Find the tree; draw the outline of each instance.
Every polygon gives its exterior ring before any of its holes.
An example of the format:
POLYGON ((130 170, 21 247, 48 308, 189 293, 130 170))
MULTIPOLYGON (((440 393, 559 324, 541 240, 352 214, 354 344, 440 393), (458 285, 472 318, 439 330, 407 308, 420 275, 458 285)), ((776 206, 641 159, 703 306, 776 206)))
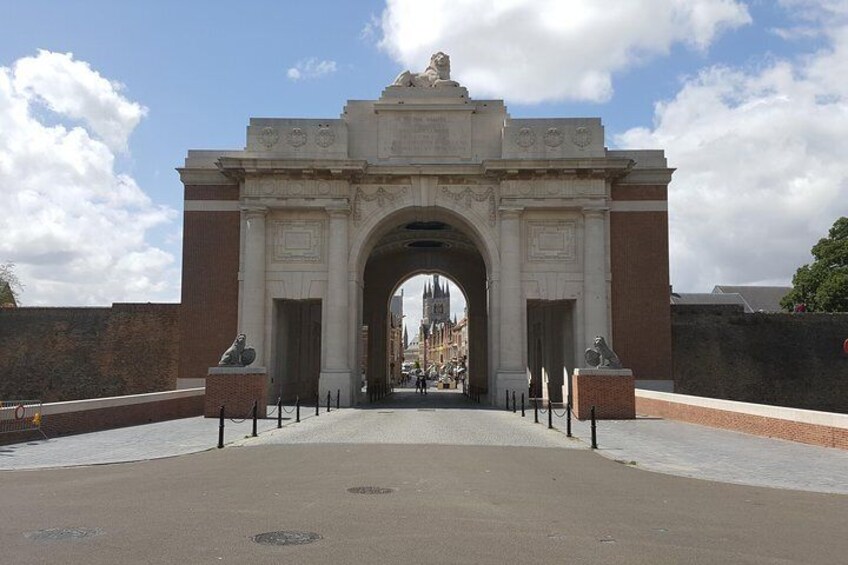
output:
POLYGON ((19 297, 23 287, 14 271, 15 263, 0 263, 0 307, 9 304, 17 305, 19 301, 19 297))
POLYGON ((781 301, 781 306, 791 311, 796 304, 805 304, 807 311, 820 312, 848 312, 848 217, 840 217, 829 230, 828 237, 821 239, 811 250, 814 260, 811 264, 804 265, 797 270, 793 278, 793 289, 781 301))

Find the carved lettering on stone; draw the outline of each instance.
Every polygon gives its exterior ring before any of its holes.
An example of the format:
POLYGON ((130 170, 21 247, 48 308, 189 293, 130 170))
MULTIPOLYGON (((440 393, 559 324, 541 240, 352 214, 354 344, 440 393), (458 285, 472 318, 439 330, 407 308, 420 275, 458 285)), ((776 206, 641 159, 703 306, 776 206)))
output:
POLYGON ((467 208, 471 208, 474 202, 481 203, 485 202, 488 208, 487 212, 489 224, 493 227, 497 220, 497 210, 496 201, 493 188, 489 186, 482 192, 473 191, 471 187, 467 186, 457 191, 448 186, 442 186, 442 193, 447 197, 455 202, 463 204, 467 208))
POLYGON ((471 157, 471 113, 460 115, 442 112, 414 112, 407 114, 390 115, 387 113, 380 116, 379 129, 379 154, 380 158, 403 157, 445 157, 466 159, 471 157))
POLYGON ((572 221, 555 221, 527 221, 527 260, 534 262, 561 261, 572 261, 576 259, 576 223, 572 221))
POLYGON ((323 255, 324 226, 325 222, 320 220, 292 220, 275 222, 274 256, 277 261, 298 262, 321 262, 323 255))
POLYGON ((392 203, 407 194, 407 188, 405 185, 396 191, 387 189, 381 186, 377 188, 374 192, 366 192, 362 186, 358 186, 355 192, 352 209, 352 220, 357 224, 362 220, 364 203, 376 202, 377 206, 381 208, 388 202, 392 203))

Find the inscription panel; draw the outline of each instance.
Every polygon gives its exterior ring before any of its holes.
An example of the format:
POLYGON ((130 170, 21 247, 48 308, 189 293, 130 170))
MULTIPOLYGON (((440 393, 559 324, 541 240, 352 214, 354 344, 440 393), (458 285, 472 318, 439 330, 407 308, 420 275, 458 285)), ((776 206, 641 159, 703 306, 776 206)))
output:
POLYGON ((379 115, 379 158, 403 157, 471 159, 471 114, 464 112, 406 112, 384 112, 379 115))
POLYGON ((274 257, 277 261, 292 262, 319 262, 323 260, 324 236, 324 221, 318 220, 290 220, 274 222, 274 257))
POLYGON ((576 257, 576 222, 572 221, 528 221, 526 230, 527 252, 527 260, 533 262, 562 261, 574 261, 576 257))

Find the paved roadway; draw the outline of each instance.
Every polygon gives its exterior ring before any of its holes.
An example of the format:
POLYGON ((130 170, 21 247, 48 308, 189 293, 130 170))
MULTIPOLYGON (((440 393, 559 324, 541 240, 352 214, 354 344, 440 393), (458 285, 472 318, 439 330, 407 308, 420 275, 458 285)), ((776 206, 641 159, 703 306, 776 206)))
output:
MULTIPOLYGON (((736 485, 651 473, 613 460, 615 447, 604 458, 560 432, 505 411, 479 409, 460 396, 432 391, 427 397, 401 393, 361 410, 343 410, 268 431, 253 439, 237 439, 226 449, 135 463, 1 473, 0 562, 18 564, 55 562, 96 564, 137 563, 491 563, 844 563, 847 550, 848 496, 736 485), (323 538, 309 545, 277 547, 255 544, 252 535, 279 530, 318 532, 323 538), (91 535, 82 539, 40 540, 45 531, 59 528, 88 529, 91 535), (393 489, 389 494, 351 494, 346 489, 365 486, 393 489)), ((601 443, 612 441, 613 427, 604 422, 601 443)), ((638 432, 647 436, 655 432, 650 426, 638 432)))

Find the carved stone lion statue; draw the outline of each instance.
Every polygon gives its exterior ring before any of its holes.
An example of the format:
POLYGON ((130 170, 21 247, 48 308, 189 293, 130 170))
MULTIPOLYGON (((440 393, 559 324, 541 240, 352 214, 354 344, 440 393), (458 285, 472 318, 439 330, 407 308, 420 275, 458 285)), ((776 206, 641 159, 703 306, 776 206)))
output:
POLYGON ((414 73, 408 70, 402 72, 395 80, 393 86, 416 87, 459 86, 459 83, 450 79, 450 57, 446 54, 442 52, 437 52, 431 56, 429 65, 426 70, 420 73, 414 73))
POLYGON ((249 347, 245 347, 246 343, 246 335, 242 333, 238 334, 233 343, 224 353, 219 361, 218 366, 230 366, 241 367, 250 365, 255 359, 256 354, 254 349, 249 347))
POLYGON ((596 336, 594 339, 594 348, 588 348, 585 352, 585 359, 588 365, 592 367, 603 367, 613 369, 621 369, 622 367, 620 360, 616 353, 610 348, 602 336, 596 336))

